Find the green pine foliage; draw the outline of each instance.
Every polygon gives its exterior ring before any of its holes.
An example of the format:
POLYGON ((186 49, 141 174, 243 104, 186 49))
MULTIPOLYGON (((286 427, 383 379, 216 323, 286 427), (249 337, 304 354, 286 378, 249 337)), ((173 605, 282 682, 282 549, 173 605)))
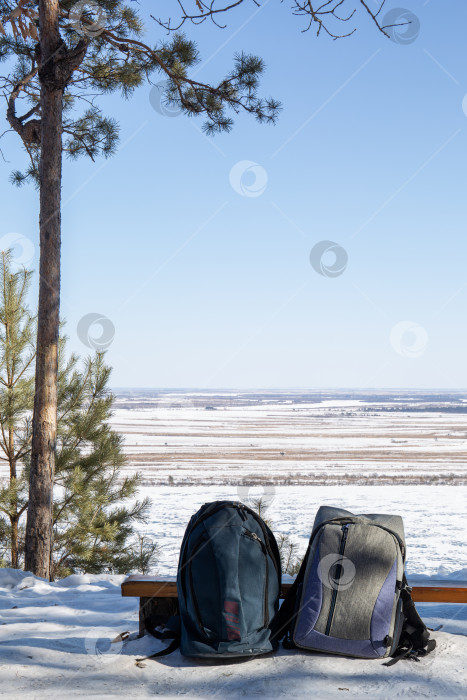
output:
POLYGON ((298 550, 298 546, 288 535, 280 534, 276 536, 277 542, 281 559, 282 570, 283 572, 292 576, 296 576, 300 568, 303 559, 297 556, 298 550))
MULTIPOLYGON (((302 560, 298 555, 298 545, 287 535, 274 532, 278 546, 281 562, 282 572, 289 575, 294 576, 298 573, 302 560)), ((260 516, 270 529, 274 531, 274 523, 265 515, 269 505, 263 497, 257 497, 250 500, 252 509, 260 516)))
MULTIPOLYGON (((148 572, 157 558, 158 547, 146 537, 137 536, 135 526, 146 521, 149 500, 135 500, 139 482, 139 475, 123 476, 125 458, 122 449, 122 438, 110 426, 113 398, 108 389, 110 371, 101 352, 81 362, 75 354, 67 357, 66 342, 63 337, 60 344, 58 395, 58 420, 53 514, 54 536, 52 571, 55 579, 76 572, 99 573, 125 573, 131 570, 148 572)), ((28 495, 28 476, 31 436, 31 418, 34 392, 35 322, 25 304, 31 273, 25 270, 12 271, 11 253, 1 253, 0 298, 0 460, 9 466, 9 477, 0 488, 0 546, 1 566, 21 567, 24 545, 24 524, 28 495)))
MULTIPOLYGON (((213 83, 202 83, 190 77, 191 69, 201 61, 197 45, 180 31, 169 33, 151 18, 143 22, 141 6, 133 1, 129 6, 123 0, 101 0, 84 6, 80 17, 76 18, 76 0, 61 0, 60 5, 60 35, 63 42, 63 57, 57 59, 70 66, 70 75, 63 92, 63 151, 71 160, 83 155, 95 160, 98 156, 110 157, 115 151, 119 135, 119 126, 115 119, 104 116, 98 104, 98 97, 117 92, 128 99, 139 86, 165 83, 164 100, 168 105, 176 105, 188 116, 205 115, 204 131, 209 134, 231 130, 234 121, 229 113, 248 112, 260 122, 275 123, 280 109, 278 100, 259 98, 259 80, 266 67, 260 58, 242 53, 234 57, 232 70, 222 79, 213 83), (148 36, 150 28, 163 36, 153 44, 148 36), (87 31, 94 24, 98 31, 87 31)), ((12 172, 10 180, 19 186, 31 180, 39 185, 40 127, 41 111, 39 69, 38 0, 31 0, 20 7, 20 16, 15 15, 14 6, 9 0, 0 0, 0 62, 4 62, 4 70, 0 70, 0 90, 6 101, 6 116, 12 130, 20 136, 28 156, 27 167, 12 172)))
POLYGON ((0 535, 1 541, 0 562, 15 567, 19 565, 19 552, 23 549, 24 531, 21 521, 27 507, 27 484, 25 472, 20 468, 30 449, 31 431, 31 410, 33 402, 34 386, 33 370, 35 353, 34 344, 35 329, 34 320, 26 307, 25 300, 31 277, 31 273, 25 270, 13 273, 11 269, 11 254, 2 252, 0 263, 0 462, 9 469, 7 483, 0 488, 0 535))

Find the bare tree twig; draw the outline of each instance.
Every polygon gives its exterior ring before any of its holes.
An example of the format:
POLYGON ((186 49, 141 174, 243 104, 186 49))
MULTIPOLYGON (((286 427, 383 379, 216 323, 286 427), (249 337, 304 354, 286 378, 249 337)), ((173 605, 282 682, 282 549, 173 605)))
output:
MULTIPOLYGON (((390 39, 390 35, 387 30, 392 27, 410 24, 410 20, 396 25, 385 25, 379 18, 387 0, 380 0, 376 9, 371 9, 367 0, 326 0, 319 5, 313 0, 293 0, 292 13, 298 16, 307 16, 307 26, 301 31, 305 32, 315 26, 317 36, 322 32, 335 39, 348 37, 355 33, 356 27, 344 32, 339 32, 337 28, 341 22, 346 23, 353 19, 359 6, 363 8, 381 33, 390 39)), ((235 0, 222 5, 213 0, 206 2, 202 0, 196 0, 196 5, 199 11, 194 13, 186 8, 183 0, 176 0, 180 9, 179 17, 173 22, 171 18, 165 20, 151 16, 158 24, 169 32, 175 32, 181 29, 187 21, 197 25, 209 19, 219 28, 225 28, 227 24, 220 24, 218 17, 244 4, 245 0, 235 0)), ((251 0, 258 8, 261 3, 257 0, 251 0)))

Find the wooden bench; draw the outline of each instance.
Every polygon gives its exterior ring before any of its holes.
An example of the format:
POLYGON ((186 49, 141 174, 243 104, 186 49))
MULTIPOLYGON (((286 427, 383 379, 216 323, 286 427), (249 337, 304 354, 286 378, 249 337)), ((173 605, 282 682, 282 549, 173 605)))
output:
MULTIPOLYGON (((145 629, 144 622, 146 617, 152 613, 161 614, 176 614, 178 610, 177 588, 175 578, 164 578, 137 574, 128 577, 121 585, 122 596, 129 597, 136 597, 140 598, 139 617, 139 635, 143 636, 145 629)), ((412 588, 412 597, 415 602, 446 603, 454 603, 467 604, 467 581, 458 581, 430 580, 422 581, 408 580, 412 588)), ((294 580, 286 575, 282 581, 281 598, 285 595, 294 580)))

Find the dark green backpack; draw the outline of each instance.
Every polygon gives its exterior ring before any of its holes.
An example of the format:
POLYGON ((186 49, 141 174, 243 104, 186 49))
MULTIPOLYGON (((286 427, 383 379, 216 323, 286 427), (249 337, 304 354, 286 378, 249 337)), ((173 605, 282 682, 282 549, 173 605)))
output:
POLYGON ((281 584, 281 567, 279 551, 274 535, 259 515, 240 502, 218 501, 203 505, 190 520, 181 545, 177 578, 179 615, 168 620, 155 619, 146 627, 158 639, 172 639, 170 646, 149 658, 166 655, 178 647, 185 656, 209 658, 246 657, 269 653, 278 647, 271 639, 271 624, 278 610, 281 584))
POLYGON ((185 656, 200 657, 227 657, 256 655, 271 652, 275 647, 271 642, 271 623, 278 609, 281 580, 280 556, 274 535, 258 514, 240 502, 218 501, 203 506, 191 519, 182 542, 177 579, 181 625, 181 651, 185 656))

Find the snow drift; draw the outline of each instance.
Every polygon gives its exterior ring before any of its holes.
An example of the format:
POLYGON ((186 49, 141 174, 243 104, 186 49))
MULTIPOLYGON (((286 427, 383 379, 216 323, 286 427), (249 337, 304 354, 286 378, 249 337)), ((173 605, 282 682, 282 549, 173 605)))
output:
MULTIPOLYGON (((320 698, 363 697, 384 698, 402 696, 448 698, 465 698, 467 677, 467 606, 426 604, 418 606, 425 620, 432 625, 444 624, 442 631, 433 633, 439 645, 434 653, 418 663, 401 661, 393 667, 384 667, 381 662, 280 650, 276 655, 234 663, 210 664, 194 662, 184 658, 177 652, 158 661, 145 661, 143 669, 135 665, 136 658, 162 649, 162 643, 150 637, 137 639, 138 599, 120 597, 121 575, 73 575, 53 584, 18 570, 0 569, 0 693, 9 698, 120 697, 148 697, 154 695, 200 697, 251 697, 310 696, 320 698), (127 641, 117 640, 118 634, 128 630, 131 634, 127 641)), ((466 569, 449 575, 454 580, 466 579, 466 569)))

